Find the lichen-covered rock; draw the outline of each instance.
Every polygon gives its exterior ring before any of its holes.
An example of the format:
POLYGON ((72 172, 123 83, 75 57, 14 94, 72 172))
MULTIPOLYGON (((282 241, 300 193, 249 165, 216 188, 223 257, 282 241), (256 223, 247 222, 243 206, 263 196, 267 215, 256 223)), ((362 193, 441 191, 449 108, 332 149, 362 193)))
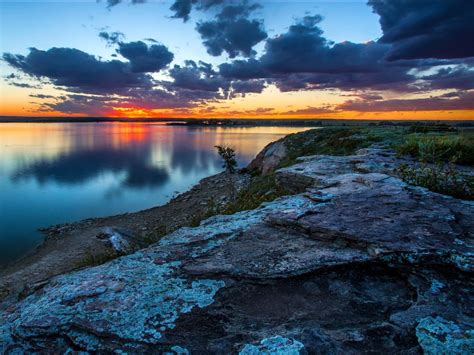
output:
POLYGON ((474 354, 474 329, 472 329, 472 324, 467 326, 457 324, 454 322, 445 320, 441 317, 429 317, 422 319, 416 329, 416 334, 424 353, 428 355, 444 354, 463 355, 474 354))
POLYGON ((0 309, 0 349, 4 352, 52 352, 64 351, 107 352, 210 353, 275 354, 300 353, 419 352, 448 353, 472 348, 473 300, 473 251, 474 204, 410 186, 389 174, 397 159, 388 152, 368 150, 351 157, 314 156, 303 159, 297 165, 276 172, 279 182, 291 185, 296 175, 305 183, 305 191, 264 204, 258 209, 208 219, 195 228, 181 228, 148 248, 99 266, 56 277, 38 287, 23 300, 0 309))
POLYGON ((257 345, 247 344, 239 353, 239 355, 261 355, 265 354, 284 355, 282 354, 291 355, 295 355, 299 354, 304 345, 298 341, 280 336, 275 336, 271 338, 264 339, 257 345))

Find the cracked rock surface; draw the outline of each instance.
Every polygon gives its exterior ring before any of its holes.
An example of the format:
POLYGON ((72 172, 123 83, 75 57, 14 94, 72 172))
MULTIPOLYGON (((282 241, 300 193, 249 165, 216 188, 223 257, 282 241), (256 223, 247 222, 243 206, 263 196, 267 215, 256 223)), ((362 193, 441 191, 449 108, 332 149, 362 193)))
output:
POLYGON ((181 228, 150 247, 99 266, 56 277, 17 303, 0 310, 0 350, 6 353, 37 351, 55 353, 59 351, 161 353, 181 354, 192 353, 244 354, 353 353, 451 353, 466 354, 474 352, 473 262, 474 204, 434 193, 424 189, 407 185, 390 174, 397 162, 390 152, 380 149, 366 149, 353 157, 316 156, 303 158, 298 164, 276 171, 278 182, 295 193, 265 204, 255 210, 210 218, 195 228, 181 228))

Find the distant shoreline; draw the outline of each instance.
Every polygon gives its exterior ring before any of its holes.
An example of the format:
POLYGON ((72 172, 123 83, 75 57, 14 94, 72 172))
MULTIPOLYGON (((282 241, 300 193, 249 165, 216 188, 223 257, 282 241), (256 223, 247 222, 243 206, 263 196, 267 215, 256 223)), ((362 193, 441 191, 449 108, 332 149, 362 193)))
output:
POLYGON ((117 122, 134 123, 163 123, 167 125, 186 126, 288 126, 299 126, 314 127, 323 126, 346 125, 350 126, 355 125, 403 125, 426 124, 438 124, 470 126, 474 126, 474 118, 469 120, 369 120, 347 119, 284 119, 234 119, 218 118, 206 119, 184 118, 118 118, 96 117, 46 117, 0 116, 0 123, 113 123, 117 122))

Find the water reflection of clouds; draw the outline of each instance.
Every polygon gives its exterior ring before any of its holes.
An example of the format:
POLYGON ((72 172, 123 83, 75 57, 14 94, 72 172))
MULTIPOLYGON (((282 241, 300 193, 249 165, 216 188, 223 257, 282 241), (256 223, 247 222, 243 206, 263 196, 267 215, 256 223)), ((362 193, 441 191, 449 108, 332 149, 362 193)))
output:
MULTIPOLYGON (((32 160, 25 161, 10 175, 13 182, 33 178, 40 184, 46 184, 52 182, 65 185, 74 185, 83 184, 99 177, 110 173, 116 176, 116 180, 121 182, 117 188, 146 188, 159 187, 169 181, 174 171, 178 170, 185 175, 198 171, 215 171, 219 165, 219 161, 212 147, 198 144, 196 140, 197 136, 181 134, 175 134, 171 137, 156 137, 140 130, 138 135, 130 134, 131 130, 125 130, 123 137, 126 141, 119 141, 120 131, 113 134, 105 134, 101 137, 89 131, 89 126, 81 134, 70 137, 73 143, 72 148, 52 157, 37 158, 32 160), (160 151, 160 162, 153 158, 153 152, 160 151)), ((109 191, 109 195, 117 194, 109 191)))
POLYGON ((3 124, 0 133, 1 150, 0 169, 0 200, 6 207, 0 217, 0 230, 8 232, 0 234, 0 260, 7 255, 15 256, 36 246, 41 239, 35 230, 39 227, 76 220, 141 210, 164 203, 177 193, 188 189, 202 178, 222 170, 221 162, 213 146, 217 144, 229 144, 235 147, 240 166, 244 166, 263 146, 285 134, 300 130, 288 128, 275 130, 271 127, 239 128, 198 128, 129 123, 74 123, 34 124, 3 124))
MULTIPOLYGON (((80 185, 107 174, 113 174, 118 185, 107 187, 106 195, 115 196, 120 188, 150 188, 162 186, 175 176, 202 173, 210 174, 221 169, 221 163, 213 146, 217 144, 229 144, 236 148, 237 158, 241 164, 247 163, 259 149, 267 143, 271 134, 257 134, 248 128, 195 128, 156 126, 129 124, 112 125, 87 125, 75 127, 75 131, 65 130, 55 131, 52 139, 62 142, 68 148, 53 156, 48 155, 23 161, 10 176, 13 182, 33 178, 42 185, 51 182, 66 185, 80 185)), ((282 132, 272 133, 277 135, 282 132)))
POLYGON ((80 150, 74 150, 51 159, 37 160, 16 170, 12 175, 13 181, 34 177, 41 185, 50 182, 55 182, 61 184, 82 184, 99 176, 108 172, 118 174, 125 172, 124 186, 132 187, 155 186, 159 186, 166 182, 169 178, 166 168, 147 165, 147 158, 148 154, 146 149, 135 149, 131 150, 123 149, 116 149, 101 147, 96 149, 80 150))

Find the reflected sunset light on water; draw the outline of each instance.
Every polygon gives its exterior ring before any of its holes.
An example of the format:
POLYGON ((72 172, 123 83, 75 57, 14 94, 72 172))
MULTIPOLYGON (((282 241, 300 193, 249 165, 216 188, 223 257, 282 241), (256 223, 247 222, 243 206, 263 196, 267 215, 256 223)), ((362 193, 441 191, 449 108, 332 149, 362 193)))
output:
POLYGON ((246 165, 265 145, 287 134, 303 130, 305 128, 269 127, 239 128, 235 127, 196 127, 170 126, 160 123, 136 123, 118 122, 114 123, 21 123, 3 124, 0 133, 0 199, 1 203, 0 230, 0 258, 21 253, 32 248, 42 240, 36 228, 92 217, 96 217, 141 210, 166 203, 175 194, 186 190, 203 178, 221 171, 221 162, 213 146, 225 144, 231 145, 237 151, 237 159, 241 167, 246 165))

